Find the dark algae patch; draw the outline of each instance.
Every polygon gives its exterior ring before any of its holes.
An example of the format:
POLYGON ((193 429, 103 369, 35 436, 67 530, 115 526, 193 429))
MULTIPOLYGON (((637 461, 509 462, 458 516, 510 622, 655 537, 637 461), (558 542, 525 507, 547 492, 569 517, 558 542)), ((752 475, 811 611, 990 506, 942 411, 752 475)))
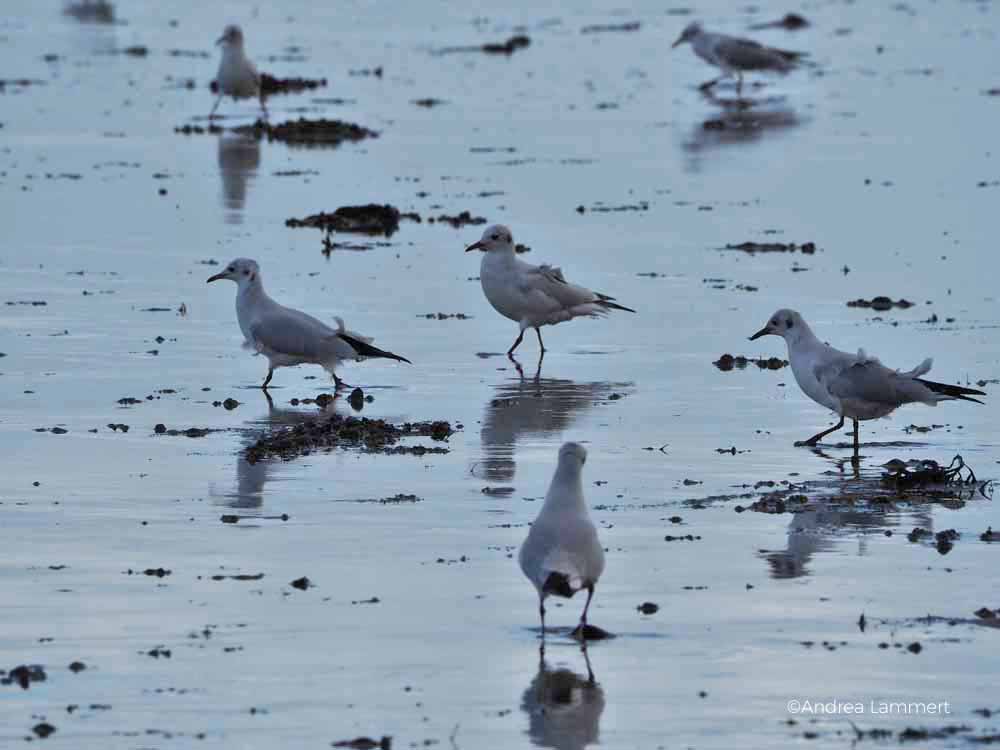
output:
MULTIPOLYGON (((268 96, 278 94, 284 94, 295 93, 324 87, 328 84, 326 79, 311 79, 299 77, 285 78, 278 78, 267 73, 260 73, 260 84, 263 95, 268 96)), ((213 81, 213 92, 215 87, 213 81)))
POLYGON ((376 132, 359 125, 339 120, 320 119, 312 120, 302 118, 273 125, 258 119, 253 125, 234 128, 235 132, 270 141, 280 141, 290 145, 311 146, 337 146, 344 142, 355 142, 379 136, 376 132))
POLYGON ((872 309, 878 311, 887 311, 894 308, 905 309, 912 307, 915 303, 902 298, 897 301, 893 301, 890 297, 884 296, 877 296, 870 300, 862 299, 857 299, 846 303, 848 307, 872 309))
POLYGON ((397 208, 388 204, 368 204, 356 206, 342 206, 331 213, 323 212, 307 216, 301 219, 291 218, 286 220, 285 225, 290 228, 311 227, 330 232, 356 233, 374 236, 382 235, 388 237, 398 231, 401 214, 397 208))
POLYGON ((800 252, 804 254, 814 254, 816 251, 816 245, 812 242, 807 242, 800 245, 793 243, 763 243, 747 241, 739 244, 726 244, 725 249, 742 251, 750 254, 776 252, 783 253, 789 253, 800 252))
POLYGON ((382 419, 361 418, 336 414, 331 416, 266 433, 244 451, 245 459, 252 464, 267 458, 281 458, 287 460, 319 450, 328 450, 339 447, 355 447, 377 453, 423 455, 429 453, 447 453, 447 447, 403 446, 397 444, 404 438, 419 437, 429 437, 435 441, 445 441, 454 431, 448 421, 419 422, 397 425, 382 419))
POLYGON ((778 370, 790 365, 788 361, 776 357, 766 358, 749 358, 742 356, 736 356, 726 353, 713 363, 715 367, 722 371, 730 371, 734 369, 745 369, 748 365, 752 364, 756 365, 759 369, 778 370))
POLYGON ((466 45, 449 47, 438 50, 436 54, 444 54, 474 52, 479 52, 496 55, 512 55, 515 51, 529 47, 532 42, 527 35, 519 34, 510 37, 502 42, 494 42, 477 45, 466 45))

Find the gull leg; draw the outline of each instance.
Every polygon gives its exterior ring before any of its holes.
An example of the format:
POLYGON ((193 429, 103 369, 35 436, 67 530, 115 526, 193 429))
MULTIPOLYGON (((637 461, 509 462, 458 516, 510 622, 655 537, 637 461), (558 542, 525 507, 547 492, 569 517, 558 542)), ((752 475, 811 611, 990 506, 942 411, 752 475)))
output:
POLYGON ((272 397, 267 389, 263 389, 263 393, 267 401, 269 409, 273 409, 274 405, 272 397))
POLYGON ((348 385, 334 373, 331 373, 333 377, 335 384, 335 390, 339 391, 348 385))
POLYGON ((740 99, 742 98, 742 89, 743 79, 742 72, 737 72, 737 98, 740 99))
POLYGON ((540 332, 540 326, 535 328, 539 344, 541 353, 543 356, 546 350, 544 346, 540 332))
POLYGON ((513 360, 513 353, 518 347, 521 343, 523 339, 523 329, 519 334, 517 338, 509 350, 508 349, 507 356, 513 360))
POLYGON ((795 444, 796 447, 809 446, 815 446, 820 439, 833 432, 842 428, 844 424, 844 417, 841 415, 839 422, 833 427, 827 430, 821 432, 804 441, 797 441, 795 444))
POLYGON ((266 97, 264 93, 262 87, 259 91, 259 100, 264 119, 267 119, 269 114, 266 105, 266 97))
POLYGON ((580 623, 581 635, 581 639, 585 641, 585 636, 584 632, 587 625, 587 614, 594 592, 594 584, 590 583, 587 587, 588 594, 584 609, 582 613, 580 623))
POLYGON ((217 98, 215 102, 209 115, 209 121, 213 118, 218 107, 224 95, 220 93, 217 98))
POLYGON ((269 367, 269 369, 266 378, 261 387, 266 393, 268 385, 272 378, 274 372, 273 367, 269 367))
POLYGON ((855 464, 859 463, 859 423, 858 419, 854 418, 853 421, 854 430, 853 445, 854 454, 851 462, 855 464))
POLYGON ((544 656, 545 630, 545 615, 544 598, 540 596, 539 603, 539 610, 541 625, 541 652, 544 656))

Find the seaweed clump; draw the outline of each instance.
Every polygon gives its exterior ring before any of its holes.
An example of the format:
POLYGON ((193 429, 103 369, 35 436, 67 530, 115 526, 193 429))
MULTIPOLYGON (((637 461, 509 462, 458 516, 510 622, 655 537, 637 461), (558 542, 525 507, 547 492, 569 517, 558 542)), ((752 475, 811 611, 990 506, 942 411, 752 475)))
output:
POLYGON ((319 450, 327 450, 339 447, 358 447, 370 452, 394 455, 398 454, 423 455, 430 453, 443 454, 448 452, 448 448, 417 445, 398 445, 400 439, 414 437, 429 437, 435 441, 445 441, 454 431, 450 423, 444 420, 409 423, 397 425, 382 419, 361 418, 336 414, 328 418, 319 419, 264 434, 244 451, 245 458, 251 465, 262 459, 273 458, 291 459, 319 450))

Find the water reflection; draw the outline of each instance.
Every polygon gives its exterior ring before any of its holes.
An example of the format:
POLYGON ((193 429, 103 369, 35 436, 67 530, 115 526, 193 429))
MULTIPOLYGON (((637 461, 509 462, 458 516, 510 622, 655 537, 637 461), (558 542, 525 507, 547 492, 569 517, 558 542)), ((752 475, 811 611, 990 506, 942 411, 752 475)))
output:
POLYGON ((538 377, 529 379, 520 378, 497 385, 494 397, 488 402, 481 430, 482 460, 476 464, 473 472, 476 476, 493 481, 511 481, 516 474, 515 448, 519 440, 526 436, 555 439, 585 412, 597 405, 615 400, 631 390, 633 383, 594 382, 578 383, 568 380, 538 377))
POLYGON ((318 410, 306 410, 276 407, 269 394, 264 393, 269 408, 266 417, 251 420, 246 423, 247 430, 236 458, 236 477, 233 491, 226 493, 216 493, 213 487, 210 493, 218 503, 232 508, 251 509, 262 507, 265 486, 270 479, 276 466, 284 465, 282 461, 262 460, 252 464, 244 458, 245 449, 256 442, 261 432, 284 427, 290 427, 317 419, 330 414, 342 400, 337 398, 333 406, 318 410))
POLYGON ((759 556, 767 562, 771 578, 788 579, 810 575, 809 563, 815 554, 833 552, 849 534, 857 536, 856 556, 868 556, 868 532, 881 532, 904 525, 932 529, 932 517, 930 511, 922 509, 913 513, 902 514, 890 505, 883 508, 873 508, 866 503, 867 509, 863 510, 845 505, 839 497, 836 501, 821 501, 815 507, 792 515, 788 525, 786 549, 776 551, 761 551, 759 556))
POLYGON ((231 224, 238 224, 242 223, 248 183, 257 173, 260 162, 260 142, 254 138, 240 135, 222 134, 218 140, 218 162, 222 183, 222 201, 225 212, 225 222, 231 224))
POLYGON ((725 146, 746 144, 758 141, 767 136, 776 135, 789 130, 801 124, 800 118, 786 103, 783 96, 756 100, 723 98, 707 92, 706 97, 712 104, 720 107, 721 111, 694 126, 689 139, 682 145, 687 157, 685 161, 687 170, 694 172, 700 171, 705 154, 725 146))
POLYGON ((541 651, 538 672, 522 695, 521 708, 529 717, 528 734, 533 745, 564 750, 578 750, 598 743, 600 721, 605 705, 605 692, 595 680, 586 648, 582 652, 587 672, 585 676, 566 668, 550 669, 546 663, 541 651))

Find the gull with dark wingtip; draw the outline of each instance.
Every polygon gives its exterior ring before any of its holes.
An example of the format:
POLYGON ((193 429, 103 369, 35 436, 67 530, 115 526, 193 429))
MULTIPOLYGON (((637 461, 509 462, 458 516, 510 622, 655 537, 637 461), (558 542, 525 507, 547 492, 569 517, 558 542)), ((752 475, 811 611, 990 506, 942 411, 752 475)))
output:
POLYGON ((618 304, 613 297, 567 282, 560 268, 544 264, 536 266, 522 261, 517 258, 510 229, 502 225, 492 225, 485 230, 480 240, 466 248, 466 252, 478 250, 483 252, 480 274, 482 289, 488 301, 500 314, 518 323, 521 331, 506 355, 513 360, 513 353, 522 341, 525 330, 535 328, 541 353, 546 352, 539 328, 545 325, 553 325, 579 317, 602 317, 612 310, 636 313, 633 309, 618 304))
POLYGON ((932 406, 946 400, 962 400, 984 403, 970 396, 985 396, 983 391, 925 380, 920 377, 930 371, 933 359, 928 358, 911 370, 904 372, 888 368, 862 350, 855 354, 840 351, 819 340, 798 312, 788 309, 781 309, 774 313, 762 329, 750 337, 751 342, 765 335, 781 336, 787 345, 791 369, 796 381, 804 393, 816 402, 829 408, 840 417, 837 425, 795 445, 815 446, 822 437, 843 427, 845 418, 852 418, 854 427, 854 462, 858 461, 859 439, 859 421, 885 417, 904 404, 921 403, 932 406))
POLYGON ((783 74, 791 71, 798 65, 804 53, 785 50, 765 46, 755 41, 706 31, 699 22, 695 21, 687 26, 671 47, 675 48, 686 42, 690 42, 696 55, 713 66, 720 68, 724 74, 699 86, 703 91, 707 91, 724 78, 736 76, 737 80, 737 97, 742 95, 743 72, 775 72, 783 74))
POLYGON ((237 283, 236 309, 238 322, 245 338, 244 347, 268 358, 269 366, 268 373, 261 387, 266 390, 276 368, 308 364, 319 364, 332 375, 338 389, 345 385, 333 370, 344 361, 362 361, 369 358, 386 358, 411 364, 408 359, 372 346, 373 339, 346 329, 342 318, 334 318, 338 328, 333 328, 306 313, 281 305, 268 296, 263 287, 259 266, 256 261, 246 258, 237 258, 230 262, 224 270, 206 279, 209 283, 226 278, 237 283))

